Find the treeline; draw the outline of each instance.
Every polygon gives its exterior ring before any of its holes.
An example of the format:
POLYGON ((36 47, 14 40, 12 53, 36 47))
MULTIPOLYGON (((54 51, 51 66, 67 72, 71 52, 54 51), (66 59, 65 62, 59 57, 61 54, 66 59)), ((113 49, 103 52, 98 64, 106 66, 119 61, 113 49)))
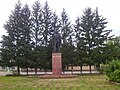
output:
MULTIPOLYGON (((52 36, 54 32, 54 31, 58 31, 61 35, 62 39, 62 43, 60 49, 61 54, 62 52, 63 69, 64 71, 65 67, 71 66, 72 67, 76 65, 81 67, 81 73, 82 71, 82 65, 86 64, 90 66, 90 73, 91 71, 91 65, 95 65, 99 67, 100 63, 104 63, 108 60, 111 60, 112 57, 109 59, 109 55, 106 52, 108 51, 108 47, 107 40, 112 38, 109 34, 113 30, 105 30, 106 26, 108 22, 106 20, 103 16, 98 14, 98 9, 93 10, 89 8, 84 9, 83 14, 81 17, 77 17, 74 24, 71 23, 68 15, 64 8, 62 12, 61 11, 61 16, 59 16, 54 12, 51 10, 47 2, 44 3, 46 4, 42 4, 38 1, 37 1, 33 4, 31 10, 27 4, 23 6, 22 6, 20 2, 18 0, 18 2, 15 6, 14 10, 10 13, 9 19, 4 25, 5 31, 6 29, 7 35, 2 35, 1 48, 1 59, 0 64, 3 66, 17 66, 18 70, 18 73, 20 73, 20 67, 22 68, 26 68, 28 73, 28 68, 35 68, 35 73, 37 73, 37 68, 39 68, 45 71, 46 72, 47 70, 51 70, 52 66, 52 53, 53 49, 52 36)), ((115 58, 118 56, 114 56, 115 58)))

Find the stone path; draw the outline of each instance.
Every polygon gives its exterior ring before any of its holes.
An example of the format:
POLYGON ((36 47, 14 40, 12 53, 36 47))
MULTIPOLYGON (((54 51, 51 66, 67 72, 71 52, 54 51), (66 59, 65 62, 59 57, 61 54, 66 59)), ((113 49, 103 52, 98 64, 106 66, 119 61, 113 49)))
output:
POLYGON ((8 74, 12 74, 12 72, 4 71, 0 71, 0 76, 4 76, 8 74))
MULTIPOLYGON (((4 76, 8 74, 12 74, 12 72, 8 71, 10 72, 6 71, 0 71, 0 76, 4 76)), ((46 72, 48 73, 42 72, 37 72, 37 74, 52 74, 52 72, 46 72)), ((67 71, 62 74, 72 74, 71 71, 67 71)), ((80 74, 82 73, 78 71, 74 71, 73 74, 80 74)), ((82 74, 87 74, 88 73, 89 74, 91 72, 87 71, 83 71, 82 74)), ((19 74, 26 75, 27 73, 26 72, 22 72, 19 74)), ((97 71, 92 71, 92 73, 100 73, 97 71)), ((29 72, 28 74, 35 74, 35 72, 29 72)))

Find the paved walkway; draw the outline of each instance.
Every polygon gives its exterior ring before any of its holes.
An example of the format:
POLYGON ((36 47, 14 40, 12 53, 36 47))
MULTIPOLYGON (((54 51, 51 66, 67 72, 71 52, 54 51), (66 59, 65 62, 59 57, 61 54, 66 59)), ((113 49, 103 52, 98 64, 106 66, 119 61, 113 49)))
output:
POLYGON ((0 71, 0 76, 4 76, 8 74, 12 74, 12 72, 4 71, 0 71))
MULTIPOLYGON (((12 74, 12 72, 11 71, 7 72, 9 71, 0 71, 0 76, 4 76, 8 74, 12 74)), ((46 72, 48 73, 42 72, 37 72, 37 74, 52 74, 52 72, 46 72)), ((67 71, 62 74, 72 74, 72 72, 71 71, 67 71)), ((79 71, 74 71, 73 74, 81 74, 81 72, 79 71)), ((88 73, 89 74, 91 72, 87 71, 83 71, 82 74, 87 74, 88 73)), ((25 75, 28 73, 25 72, 20 72, 20 74, 25 75)), ((29 72, 28 74, 32 74, 31 75, 36 73, 34 72, 29 72)), ((92 73, 100 73, 97 71, 92 71, 92 73)))

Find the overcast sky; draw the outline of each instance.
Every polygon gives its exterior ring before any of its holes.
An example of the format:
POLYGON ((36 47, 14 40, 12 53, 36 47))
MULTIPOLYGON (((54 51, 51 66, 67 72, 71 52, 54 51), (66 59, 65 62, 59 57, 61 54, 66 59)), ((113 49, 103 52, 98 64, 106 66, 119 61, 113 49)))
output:
MULTIPOLYGON (((74 22, 74 20, 75 20, 77 16, 81 16, 83 14, 83 10, 88 7, 90 7, 94 10, 97 6, 98 8, 100 16, 101 15, 105 17, 106 19, 107 17, 108 25, 107 23, 107 28, 105 29, 113 29, 112 34, 116 34, 114 35, 116 36, 120 35, 120 0, 47 0, 50 7, 53 11, 57 11, 56 12, 59 16, 62 11, 64 7, 69 16, 71 21, 74 22)), ((9 14, 10 15, 12 10, 14 10, 15 2, 16 4, 18 0, 0 0, 0 38, 3 34, 7 33, 6 32, 3 27, 3 23, 4 25, 5 23, 9 18, 9 14)), ((31 8, 31 5, 37 0, 20 0, 23 6, 24 5, 27 3, 31 8)), ((39 0, 41 4, 44 4, 46 0, 39 0)), ((0 39, 1 41, 1 37, 0 39)))

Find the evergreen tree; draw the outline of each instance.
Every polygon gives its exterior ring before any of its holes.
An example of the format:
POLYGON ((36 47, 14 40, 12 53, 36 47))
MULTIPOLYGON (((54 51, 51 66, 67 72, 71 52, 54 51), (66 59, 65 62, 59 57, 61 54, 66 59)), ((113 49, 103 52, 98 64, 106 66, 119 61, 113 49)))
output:
POLYGON ((78 66, 79 64, 81 73, 82 73, 82 67, 85 62, 84 57, 86 57, 85 46, 86 48, 84 40, 86 38, 82 35, 84 35, 83 32, 84 32, 81 28, 81 22, 79 17, 77 17, 77 19, 75 21, 74 28, 75 34, 75 38, 76 52, 76 58, 77 62, 76 62, 78 66))
POLYGON ((51 33, 53 32, 52 27, 52 18, 53 14, 52 11, 51 11, 49 6, 47 2, 45 2, 45 4, 43 8, 43 22, 42 26, 43 32, 43 36, 44 40, 43 38, 44 42, 44 44, 47 48, 47 44, 48 45, 50 41, 52 36, 51 37, 52 34, 51 33))
POLYGON ((33 50, 32 52, 33 54, 31 67, 34 67, 35 68, 35 72, 37 75, 37 68, 41 68, 42 64, 41 65, 42 61, 41 57, 42 58, 41 56, 42 54, 41 53, 43 52, 42 49, 40 49, 43 43, 44 42, 42 32, 43 34, 43 27, 42 29, 43 20, 42 7, 39 1, 37 1, 33 4, 32 9, 33 9, 32 14, 32 19, 31 17, 32 25, 32 30, 31 28, 32 32, 32 35, 30 36, 32 36, 33 50))
MULTIPOLYGON (((105 47, 105 43, 104 42, 109 38, 108 36, 111 31, 112 30, 105 30, 106 24, 107 24, 106 19, 101 16, 98 15, 98 10, 96 9, 94 13, 91 8, 88 8, 84 10, 84 13, 81 18, 80 26, 79 29, 80 27, 80 32, 82 36, 80 37, 83 38, 79 41, 84 42, 81 44, 83 44, 81 48, 85 49, 84 50, 85 57, 84 59, 86 63, 90 65, 90 74, 91 72, 91 65, 95 64, 94 56, 95 58, 97 54, 100 53, 102 52, 100 51, 102 47, 105 47)), ((95 62, 99 62, 98 64, 100 63, 100 59, 97 61, 95 62)), ((101 54, 97 55, 99 56, 101 54)))
POLYGON ((29 64, 28 64, 30 57, 27 56, 31 56, 30 53, 31 49, 30 44, 30 18, 29 20, 30 16, 30 11, 27 5, 25 5, 23 9, 21 6, 21 4, 18 0, 18 2, 15 6, 14 12, 13 10, 12 13, 9 18, 8 22, 4 25, 4 27, 6 30, 8 34, 7 36, 3 36, 2 49, 4 52, 3 51, 2 53, 4 54, 1 55, 5 55, 3 56, 3 61, 4 60, 6 59, 4 57, 8 54, 9 56, 7 57, 11 57, 10 62, 13 64, 11 65, 17 66, 17 71, 19 75, 20 73, 20 67, 28 67, 29 64), (8 47, 6 48, 4 50, 4 47, 8 47), (5 52, 8 52, 6 53, 7 54, 3 53, 5 52), (5 43, 7 44, 4 44, 5 43))
POLYGON ((21 27, 22 31, 21 32, 21 41, 20 41, 21 43, 20 47, 21 45, 21 65, 19 66, 26 68, 27 68, 27 74, 28 72, 28 67, 30 67, 31 52, 32 47, 31 44, 31 35, 30 37, 31 31, 31 22, 30 17, 31 13, 29 8, 27 4, 22 8, 21 13, 21 27))
POLYGON ((32 19, 31 17, 32 23, 32 39, 35 45, 35 47, 40 46, 42 43, 42 30, 43 18, 42 9, 41 5, 39 1, 37 1, 33 4, 32 9, 33 9, 32 14, 32 19))
MULTIPOLYGON (((61 49, 63 60, 63 69, 67 66, 68 67, 70 63, 69 57, 70 55, 68 55, 68 48, 69 50, 71 46, 69 45, 71 45, 70 42, 71 42, 72 38, 72 34, 71 23, 69 20, 69 18, 64 8, 61 14, 61 31, 60 31, 62 39, 62 45, 61 49), (70 37, 71 39, 70 41, 70 37)), ((72 57, 72 52, 71 54, 72 57)))
POLYGON ((3 39, 0 43, 1 43, 1 49, 0 47, 1 53, 0 52, 1 57, 1 61, 0 59, 1 66, 6 67, 4 66, 9 66, 9 67, 14 65, 14 61, 15 63, 14 58, 14 50, 13 52, 14 48, 11 38, 8 36, 3 35, 2 38, 3 39))
POLYGON ((45 64, 43 66, 45 70, 45 73, 49 67, 50 65, 51 67, 51 60, 52 62, 51 57, 52 55, 49 53, 53 50, 50 49, 53 49, 49 47, 51 43, 52 37, 52 31, 53 33, 52 26, 52 19, 53 15, 52 11, 51 11, 49 6, 47 2, 45 2, 45 5, 43 7, 43 21, 42 25, 43 33, 42 31, 43 39, 44 43, 43 41, 44 53, 43 51, 44 55, 44 59, 43 63, 45 64))
POLYGON ((2 67, 2 62, 3 64, 1 57, 1 50, 0 53, 0 64, 2 67))
POLYGON ((21 42, 21 33, 22 35, 21 30, 22 32, 21 23, 22 25, 21 18, 21 4, 18 0, 18 2, 15 6, 14 12, 13 10, 12 13, 9 18, 9 20, 4 26, 4 27, 6 30, 8 34, 9 39, 10 38, 12 46, 11 49, 12 47, 12 51, 14 54, 13 55, 14 59, 13 57, 15 64, 13 65, 17 66, 18 72, 19 75, 20 73, 20 67, 21 59, 20 61, 21 57, 20 59, 21 55, 20 53, 21 51, 21 46, 20 48, 21 42))
POLYGON ((71 34, 68 39, 69 43, 68 41, 68 47, 67 45, 68 50, 66 50, 70 52, 67 52, 68 59, 67 57, 69 65, 71 66, 71 71, 73 75, 73 66, 77 65, 76 64, 76 58, 75 53, 76 55, 75 48, 73 40, 73 36, 71 34))
POLYGON ((107 40, 107 43, 105 44, 107 44, 103 51, 102 55, 102 59, 103 63, 105 63, 113 60, 114 59, 119 59, 120 57, 120 37, 118 36, 116 37, 111 40, 107 40))
POLYGON ((55 30, 58 31, 60 34, 60 31, 61 23, 59 18, 54 11, 52 18, 52 34, 55 30))
POLYGON ((67 43, 68 42, 68 38, 70 35, 72 31, 71 28, 71 21, 70 23, 69 18, 64 8, 61 14, 61 31, 63 44, 67 43))
POLYGON ((93 33, 94 31, 93 36, 94 36, 93 41, 94 42, 93 46, 95 47, 92 52, 94 52, 90 55, 93 57, 93 61, 97 64, 97 68, 101 67, 100 66, 101 61, 102 62, 106 62, 106 60, 104 60, 102 56, 104 55, 102 54, 106 52, 104 52, 105 48, 107 48, 106 40, 107 42, 107 40, 111 40, 112 37, 114 37, 109 35, 112 30, 107 30, 105 29, 108 22, 106 20, 106 18, 105 18, 101 15, 98 14, 98 8, 96 8, 95 12, 94 10, 95 16, 94 21, 93 25, 94 23, 93 28, 93 33))

